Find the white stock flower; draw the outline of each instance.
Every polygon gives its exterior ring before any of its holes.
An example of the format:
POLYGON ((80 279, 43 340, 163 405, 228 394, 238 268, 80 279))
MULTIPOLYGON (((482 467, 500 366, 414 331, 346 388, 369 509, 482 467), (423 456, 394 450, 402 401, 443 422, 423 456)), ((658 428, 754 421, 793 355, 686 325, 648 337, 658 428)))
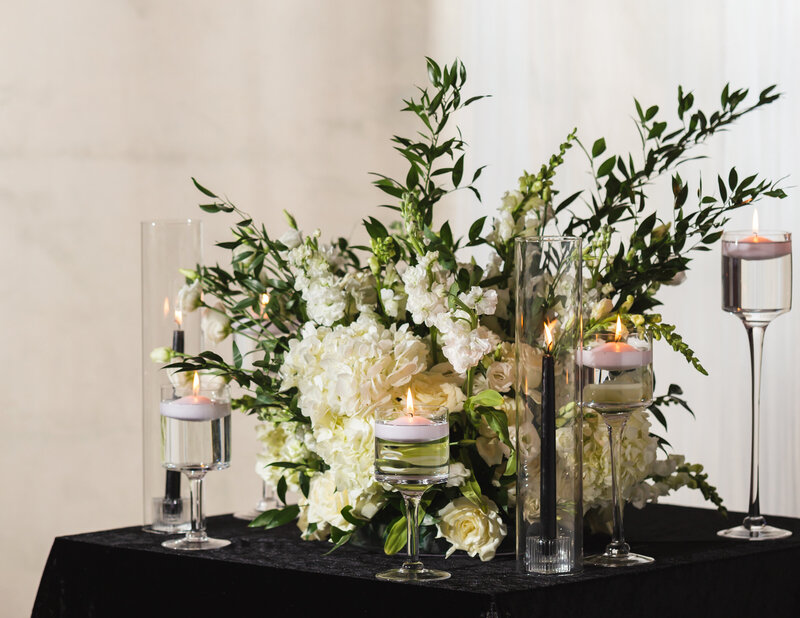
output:
POLYGON ((392 288, 382 288, 380 291, 380 299, 386 313, 389 317, 397 318, 405 312, 407 299, 405 295, 397 292, 392 288))
POLYGON ((178 292, 176 306, 177 304, 177 309, 184 313, 190 313, 196 310, 201 304, 201 288, 199 279, 190 284, 184 284, 178 292))
POLYGON ((477 366, 484 356, 492 352, 500 342, 499 337, 494 333, 484 326, 480 326, 476 329, 472 330, 469 324, 463 320, 453 320, 448 324, 440 323, 440 329, 443 333, 442 340, 442 352, 457 373, 462 374, 472 367, 477 366))
POLYGON ((479 556, 482 561, 491 560, 495 555, 497 548, 507 533, 506 525, 501 519, 497 505, 486 497, 486 513, 468 499, 460 496, 448 504, 438 514, 441 520, 437 524, 438 533, 436 537, 444 537, 451 545, 446 554, 448 558, 456 550, 464 550, 472 557, 479 556))
POLYGON ((232 333, 231 329, 230 320, 226 313, 222 302, 217 302, 212 307, 204 309, 202 313, 201 327, 207 339, 215 343, 220 343, 232 333))

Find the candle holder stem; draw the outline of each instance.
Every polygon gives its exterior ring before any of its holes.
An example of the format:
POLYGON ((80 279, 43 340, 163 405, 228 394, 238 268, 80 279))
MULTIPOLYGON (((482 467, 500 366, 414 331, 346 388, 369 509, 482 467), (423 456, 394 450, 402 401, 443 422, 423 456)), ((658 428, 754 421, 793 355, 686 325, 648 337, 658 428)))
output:
POLYGON ((759 432, 760 422, 760 392, 763 344, 766 325, 752 325, 745 322, 749 343, 751 363, 751 391, 752 413, 751 448, 751 462, 750 491, 748 515, 744 520, 744 526, 749 529, 756 527, 763 527, 766 523, 764 517, 760 515, 759 492, 759 452, 760 436, 759 432))
POLYGON ((608 430, 612 486, 613 528, 611 541, 607 546, 603 554, 587 558, 586 562, 599 566, 614 567, 649 563, 654 561, 652 557, 630 552, 630 548, 624 537, 622 490, 620 480, 621 446, 624 430, 631 413, 627 412, 614 412, 612 413, 603 413, 602 416, 608 430))
POLYGON ((375 576, 380 579, 402 582, 442 580, 450 577, 449 573, 442 571, 426 568, 420 560, 419 555, 419 511, 421 499, 425 491, 425 487, 417 489, 407 486, 398 489, 403 497, 405 505, 407 526, 407 558, 400 568, 379 573, 375 576))
POLYGON ((203 506, 203 483, 206 470, 185 470, 184 472, 189 480, 191 528, 184 537, 162 543, 164 547, 181 550, 204 550, 224 547, 230 544, 229 540, 211 538, 207 536, 205 518, 203 506))
POLYGON ((620 480, 620 467, 622 434, 629 418, 629 414, 611 414, 603 415, 608 431, 611 469, 612 475, 612 485, 613 525, 612 540, 607 547, 606 552, 618 555, 627 555, 630 549, 624 538, 623 517, 623 507, 620 480))
POLYGON ((407 524, 407 552, 408 558, 402 566, 403 569, 418 570, 424 567, 419 559, 419 509, 422 493, 418 492, 401 491, 405 503, 407 524))

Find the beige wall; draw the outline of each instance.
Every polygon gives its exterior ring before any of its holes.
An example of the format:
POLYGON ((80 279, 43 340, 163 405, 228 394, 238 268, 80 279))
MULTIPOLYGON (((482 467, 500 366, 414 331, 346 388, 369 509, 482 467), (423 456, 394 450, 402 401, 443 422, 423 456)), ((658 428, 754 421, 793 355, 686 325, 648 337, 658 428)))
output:
MULTIPOLYGON (((576 123, 588 140, 600 133, 626 147, 631 96, 671 103, 679 81, 710 103, 725 80, 756 87, 777 81, 788 95, 781 107, 745 124, 708 151, 725 166, 733 162, 774 175, 795 174, 800 166, 798 125, 793 116, 800 90, 797 73, 790 64, 798 14, 793 2, 712 2, 632 3, 621 0, 603 3, 324 1, 72 1, 12 0, 4 5, 0 34, 0 228, 3 429, 0 465, 5 473, 0 497, 0 616, 28 614, 53 536, 140 522, 140 425, 139 220, 197 216, 198 196, 188 180, 193 175, 280 231, 282 208, 292 209, 305 229, 323 226, 326 236, 350 235, 380 199, 366 172, 398 169, 387 137, 409 128, 398 109, 411 84, 424 82, 423 54, 466 59, 474 91, 496 95, 464 118, 465 137, 476 147, 472 161, 491 163, 481 182, 488 210, 524 167, 532 170, 576 123)), ((705 463, 733 508, 745 506, 747 465, 747 371, 743 328, 718 309, 718 257, 699 260, 687 284, 671 292, 666 313, 680 324, 712 372, 711 379, 696 377, 666 351, 658 350, 659 380, 684 382, 699 414, 695 423, 676 412, 670 435, 678 449, 705 463)), ((764 435, 765 510, 800 515, 796 474, 800 425, 795 412, 800 386, 793 378, 800 311, 777 320, 767 337, 764 435)), ((210 510, 219 512, 252 506, 259 485, 252 472, 254 446, 249 419, 237 418, 232 469, 209 477, 210 510)), ((794 195, 780 210, 770 206, 762 217, 774 226, 800 230, 794 195)), ((225 235, 227 219, 205 215, 207 248, 225 235)), ((563 177, 565 192, 584 181, 578 164, 563 177)), ((478 210, 471 206, 455 216, 461 224, 478 210)))
MULTIPOLYGON (((5 5, 0 30, 0 283, 3 363, 0 466, 4 471, 0 503, 0 616, 22 616, 29 612, 47 552, 55 535, 135 524, 141 519, 139 222, 146 219, 196 217, 199 198, 189 181, 191 175, 222 192, 279 232, 284 226, 281 209, 291 209, 304 227, 324 226, 327 235, 351 235, 361 218, 374 207, 379 193, 370 187, 367 171, 393 169, 396 160, 386 138, 404 127, 397 109, 410 84, 423 81, 428 29, 425 3, 323 2, 100 1, 40 2, 27 0, 5 5)), ((255 446, 249 419, 237 418, 232 469, 209 477, 209 510, 219 512, 253 506, 259 486, 253 472, 255 446)), ((223 238, 230 220, 204 215, 206 245, 223 238)))

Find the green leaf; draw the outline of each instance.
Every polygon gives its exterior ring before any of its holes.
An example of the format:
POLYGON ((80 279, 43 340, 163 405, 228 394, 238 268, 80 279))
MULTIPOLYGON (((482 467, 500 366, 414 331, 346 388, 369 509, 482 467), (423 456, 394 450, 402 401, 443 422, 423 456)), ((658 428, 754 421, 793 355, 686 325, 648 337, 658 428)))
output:
POLYGON ((646 121, 648 121, 652 119, 657 113, 659 109, 659 107, 655 105, 648 108, 648 109, 645 114, 644 119, 646 121))
POLYGON ((616 162, 616 156, 611 156, 602 163, 598 169, 597 173, 597 177, 600 178, 604 176, 609 174, 613 169, 616 162))
POLYGON ((454 165, 452 173, 452 181, 454 186, 458 187, 461 181, 463 175, 464 161, 464 156, 466 155, 461 155, 454 165))
POLYGON ((480 237, 485 221, 487 217, 483 216, 474 222, 471 226, 468 233, 468 237, 470 241, 475 241, 480 237))
POLYGON ((242 365, 242 355, 240 351, 235 338, 233 338, 232 343, 233 357, 234 365, 237 369, 241 369, 242 365))
POLYGON ((202 193, 207 196, 215 199, 219 199, 218 196, 213 193, 198 183, 198 182, 193 176, 191 179, 197 189, 202 193))
POLYGON ((328 551, 323 555, 328 555, 332 553, 339 548, 345 544, 350 540, 352 533, 347 531, 344 531, 332 525, 331 530, 331 539, 335 545, 328 551))
POLYGON ((368 523, 368 520, 357 516, 352 513, 353 509, 352 505, 346 505, 341 511, 342 517, 349 523, 357 527, 360 527, 368 523))
POLYGON ((277 495, 280 501, 284 504, 286 504, 286 493, 288 488, 287 486, 287 482, 284 476, 281 476, 278 482, 276 490, 277 495))
POLYGON ((592 149, 592 157, 596 158, 606 150, 606 144, 605 139, 601 137, 594 142, 592 149))
POLYGON ((407 540, 407 521, 405 516, 400 516, 388 529, 384 543, 384 552, 388 555, 393 555, 397 553, 405 547, 407 540))
POLYGON ((508 419, 506 413, 500 410, 486 409, 481 409, 481 414, 486 420, 489 426, 505 444, 512 447, 509 435, 508 424, 508 419))
POLYGON ((248 525, 251 527, 262 527, 266 529, 272 529, 286 524, 292 521, 298 517, 300 509, 298 505, 291 505, 281 508, 268 510, 262 513, 248 525))
POLYGON ((487 389, 469 398, 465 404, 466 407, 468 405, 474 409, 479 406, 486 406, 494 408, 500 408, 503 404, 503 396, 495 390, 487 389))
POLYGON ((729 187, 731 191, 734 191, 737 185, 738 181, 738 175, 736 171, 735 167, 731 169, 729 175, 729 187))

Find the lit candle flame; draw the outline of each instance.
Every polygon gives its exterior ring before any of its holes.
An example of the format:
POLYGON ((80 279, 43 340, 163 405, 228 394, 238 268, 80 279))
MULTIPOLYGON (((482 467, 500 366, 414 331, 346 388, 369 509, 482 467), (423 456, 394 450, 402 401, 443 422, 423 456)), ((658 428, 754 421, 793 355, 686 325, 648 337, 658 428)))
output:
POLYGON ((193 396, 197 397, 199 393, 200 387, 200 383, 199 374, 200 373, 196 372, 194 374, 192 390, 193 396))
POLYGON ((414 417, 414 406, 412 392, 409 386, 407 393, 407 398, 406 411, 409 417, 414 417))
POLYGON ((265 318, 268 316, 265 310, 266 306, 269 302, 271 296, 267 293, 262 293, 260 296, 260 312, 262 317, 265 318))
POLYGON ((752 221, 752 224, 753 236, 757 238, 758 236, 759 226, 759 222, 757 209, 754 209, 752 221))
POLYGON ((544 333, 546 342, 547 352, 551 351, 553 347, 554 340, 548 324, 545 321, 544 326, 544 333))
POLYGON ((616 323, 615 334, 615 341, 619 341, 621 339, 622 333, 622 326, 620 316, 618 315, 616 323))
POLYGON ((164 317, 166 318, 168 315, 170 311, 170 307, 168 297, 165 297, 163 307, 164 317))
POLYGON ((182 327, 182 312, 180 309, 176 309, 174 313, 174 320, 177 325, 178 325, 179 329, 182 327))

